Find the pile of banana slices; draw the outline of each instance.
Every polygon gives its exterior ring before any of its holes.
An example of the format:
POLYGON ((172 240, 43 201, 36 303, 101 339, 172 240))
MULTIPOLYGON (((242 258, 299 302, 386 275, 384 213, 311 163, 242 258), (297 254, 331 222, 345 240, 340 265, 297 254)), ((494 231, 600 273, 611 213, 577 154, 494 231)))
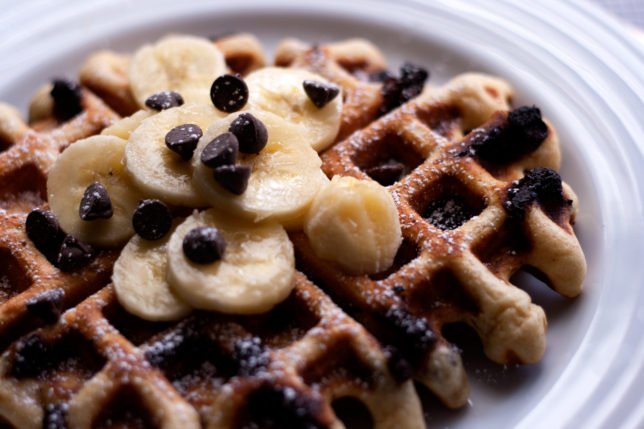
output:
POLYGON ((306 70, 265 67, 244 77, 226 75, 224 56, 211 41, 197 37, 173 35, 139 49, 132 58, 129 74, 131 89, 142 110, 109 126, 101 134, 74 143, 61 154, 50 171, 47 184, 49 205, 64 232, 100 249, 125 245, 114 267, 112 280, 119 300, 125 309, 143 319, 156 321, 181 319, 194 308, 239 314, 263 313, 287 297, 293 288, 294 251, 285 229, 304 229, 320 256, 363 271, 381 270, 391 264, 400 243, 400 229, 394 203, 386 189, 374 183, 345 178, 328 179, 322 171, 318 153, 333 143, 340 125, 342 98, 337 86, 306 70), (226 152, 233 159, 226 172, 248 172, 241 188, 228 187, 205 161, 204 151, 213 141, 229 139, 234 122, 251 118, 266 130, 266 139, 258 153, 226 152), (224 111, 216 107, 213 82, 223 75, 242 81, 247 88, 246 101, 224 111), (167 211, 166 227, 154 229, 155 218, 146 219, 147 213, 160 208, 167 211), (191 252, 204 246, 217 254, 201 261, 191 256, 191 252), (172 142, 183 144, 190 140, 194 146, 181 152, 170 148, 172 142), (308 90, 326 89, 322 102, 308 90), (169 132, 178 129, 182 134, 169 143, 169 132), (110 210, 97 210, 101 204, 110 210))

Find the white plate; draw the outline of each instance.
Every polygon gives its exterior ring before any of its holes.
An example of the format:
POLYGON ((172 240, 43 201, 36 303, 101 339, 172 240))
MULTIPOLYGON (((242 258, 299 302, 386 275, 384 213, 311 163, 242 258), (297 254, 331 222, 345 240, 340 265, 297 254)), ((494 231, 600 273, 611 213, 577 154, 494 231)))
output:
POLYGON ((517 88, 517 104, 537 104, 559 131, 563 155, 562 177, 578 192, 581 212, 575 227, 587 257, 588 269, 584 295, 570 302, 534 284, 526 286, 536 302, 545 306, 549 321, 548 348, 543 361, 531 367, 503 368, 465 356, 472 383, 471 403, 463 409, 452 413, 430 405, 429 421, 433 426, 550 428, 569 427, 644 427, 644 287, 644 172, 644 52, 617 24, 590 4, 567 4, 554 0, 536 2, 454 1, 423 3, 407 0, 394 3, 338 0, 288 2, 273 0, 270 6, 260 1, 199 2, 110 0, 97 2, 73 1, 54 3, 43 1, 0 3, 0 98, 25 109, 34 90, 55 75, 75 75, 85 56, 99 48, 131 50, 168 32, 188 32, 207 36, 229 30, 245 30, 258 34, 269 51, 282 37, 293 36, 320 42, 358 36, 370 38, 382 48, 393 67, 406 59, 429 67, 434 84, 465 70, 487 71, 507 78, 517 88))

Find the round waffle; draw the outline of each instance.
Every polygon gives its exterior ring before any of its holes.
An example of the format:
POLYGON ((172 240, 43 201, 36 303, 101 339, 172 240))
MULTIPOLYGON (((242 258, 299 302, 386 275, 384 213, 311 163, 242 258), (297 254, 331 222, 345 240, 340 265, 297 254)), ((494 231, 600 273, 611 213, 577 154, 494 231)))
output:
MULTIPOLYGON (((494 144, 521 111, 508 109, 513 90, 502 80, 482 75, 463 75, 438 88, 426 87, 420 96, 383 116, 383 83, 369 81, 369 76, 386 68, 383 57, 371 43, 357 39, 317 47, 288 39, 277 48, 276 65, 309 68, 342 87, 344 100, 339 142, 321 156, 326 175, 349 175, 386 185, 396 201, 404 240, 392 268, 370 276, 349 275, 315 255, 302 231, 289 232, 298 258, 294 289, 289 298, 264 315, 236 316, 197 311, 177 322, 148 322, 127 313, 118 302, 109 276, 120 249, 98 251, 88 266, 69 272, 59 270, 53 255, 43 255, 26 235, 25 219, 34 208, 47 209, 45 186, 48 170, 60 152, 77 140, 99 132, 121 116, 137 110, 127 79, 128 56, 109 52, 96 53, 81 69, 82 111, 67 121, 57 119, 44 91, 32 102, 33 122, 28 126, 12 106, 0 105, 0 287, 0 340, 0 423, 10 427, 263 427, 342 428, 336 401, 347 397, 359 400, 374 428, 423 428, 423 414, 410 377, 424 384, 448 407, 459 407, 467 401, 468 386, 459 351, 440 334, 444 325, 463 321, 477 330, 489 358, 499 363, 534 363, 544 354, 546 321, 543 311, 510 281, 514 272, 527 267, 565 297, 579 294, 585 270, 583 254, 571 227, 578 206, 573 191, 555 175, 561 158, 555 131, 548 127, 546 140, 498 159, 494 144)), ((265 64, 262 48, 252 35, 233 35, 216 39, 230 70, 244 74, 265 64)))

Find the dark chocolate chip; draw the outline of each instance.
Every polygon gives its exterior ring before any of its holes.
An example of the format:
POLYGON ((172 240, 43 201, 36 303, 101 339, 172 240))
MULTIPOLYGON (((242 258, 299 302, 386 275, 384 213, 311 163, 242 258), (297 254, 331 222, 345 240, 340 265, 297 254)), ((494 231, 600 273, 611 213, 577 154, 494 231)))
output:
POLYGON ((159 111, 183 105, 184 103, 183 97, 177 92, 173 91, 161 91, 150 96, 145 100, 145 105, 150 108, 159 111))
POLYGON ((249 93, 248 88, 241 76, 237 74, 225 74, 215 79, 212 85, 210 93, 211 99, 215 107, 220 110, 229 113, 237 111, 244 107, 247 102, 249 93))
POLYGON ((402 162, 392 159, 384 163, 368 168, 365 171, 370 177, 384 186, 388 186, 398 181, 404 174, 406 170, 406 167, 402 162))
POLYGON ((187 161, 191 158, 198 143, 203 134, 201 128, 194 124, 184 124, 174 128, 167 133, 165 137, 165 142, 167 147, 181 156, 182 159, 187 161))
POLYGON ((64 121, 72 118, 82 111, 82 91, 80 85, 73 81, 66 79, 55 79, 52 81, 53 85, 50 94, 54 101, 54 113, 57 118, 64 121))
POLYGON ((31 211, 27 217, 25 226, 27 235, 34 244, 38 250, 44 254, 51 263, 56 263, 59 249, 66 235, 61 230, 58 222, 55 216, 51 211, 38 208, 31 211))
POLYGON ((73 271, 86 265, 90 262, 94 252, 93 248, 89 245, 80 241, 76 238, 70 235, 67 235, 64 240, 59 251, 57 264, 59 269, 66 272, 73 271))
POLYGON ((248 185, 248 181, 251 173, 251 167, 246 165, 223 165, 215 168, 213 171, 214 178, 217 183, 225 189, 236 195, 240 195, 244 193, 248 185))
POLYGON ((48 404, 45 409, 45 413, 43 417, 42 429, 67 429, 68 427, 66 420, 68 405, 66 404, 48 404))
POLYGON ((211 168, 214 168, 223 165, 234 165, 236 161, 239 149, 239 143, 237 138, 232 132, 227 132, 216 137, 202 150, 200 158, 202 163, 211 168))
POLYGON ((29 313, 43 320, 48 323, 53 323, 57 321, 61 313, 63 298, 64 300, 64 291, 61 289, 53 289, 40 294, 26 301, 25 305, 29 313))
POLYGON ((193 229, 186 234, 183 241, 183 251, 187 258, 192 261, 199 264, 206 264, 220 260, 225 251, 226 243, 220 232, 214 228, 210 227, 202 226, 193 229))
POLYGON ((50 368, 53 364, 53 359, 46 358, 53 352, 51 345, 45 343, 37 334, 33 334, 20 340, 16 347, 16 351, 10 373, 14 378, 21 378, 34 377, 50 368))
POLYGON ((171 228, 172 224, 172 216, 168 207, 162 201, 154 199, 141 200, 134 212, 132 220, 133 228, 138 235, 147 240, 158 240, 167 234, 171 228))
POLYGON ((268 138, 268 133, 264 124, 258 119, 250 113, 241 113, 236 119, 232 121, 228 131, 232 132, 237 137, 239 144, 239 151, 248 154, 254 154, 258 153, 266 146, 268 138))
POLYGON ((89 221, 99 219, 108 219, 112 217, 113 213, 113 209, 109 195, 107 191, 103 185, 97 182, 95 182, 88 186, 84 193, 79 206, 79 215, 82 220, 89 221))
POLYGON ((563 206, 568 206, 567 199, 564 198, 562 185, 560 176, 557 172, 549 168, 537 167, 527 172, 524 177, 519 180, 514 182, 507 192, 506 198, 504 202, 504 206, 510 218, 523 219, 527 208, 534 201, 538 202, 552 218, 563 206))
POLYGON ((338 96, 340 89, 337 85, 314 80, 303 80, 303 87, 307 95, 316 107, 321 108, 325 106, 336 97, 338 96))

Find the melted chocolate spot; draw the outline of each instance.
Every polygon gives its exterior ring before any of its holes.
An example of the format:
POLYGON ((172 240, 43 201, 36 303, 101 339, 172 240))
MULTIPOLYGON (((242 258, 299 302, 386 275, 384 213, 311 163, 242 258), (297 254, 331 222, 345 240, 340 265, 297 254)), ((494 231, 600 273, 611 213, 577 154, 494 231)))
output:
POLYGON ((64 291, 61 289, 53 289, 36 296, 26 301, 25 305, 29 313, 43 320, 48 323, 53 323, 57 321, 61 313, 64 296, 64 291))
POLYGON ((253 337, 251 338, 243 339, 236 342, 234 346, 234 360, 239 363, 239 374, 243 376, 250 376, 255 375, 265 370, 269 363, 269 358, 267 353, 267 349, 263 346, 259 337, 253 337))
POLYGON ((21 378, 34 377, 51 367, 53 363, 52 359, 45 358, 53 353, 53 348, 42 340, 38 335, 33 334, 21 340, 17 345, 16 351, 10 373, 14 378, 21 378))
POLYGON ((306 396, 291 387, 273 386, 265 384, 254 391, 247 397, 246 410, 242 418, 244 422, 239 427, 254 427, 308 429, 320 429, 325 428, 329 425, 318 417, 324 407, 322 402, 306 396))
POLYGON ((456 195, 445 197, 432 201, 421 215, 434 226, 442 230, 452 230, 459 227, 470 219, 478 214, 476 211, 472 210, 470 206, 461 198, 456 195))
MULTIPOLYGON (((380 109, 380 115, 384 114, 392 110, 410 100, 422 92, 423 86, 429 75, 428 71, 422 68, 406 62, 400 69, 400 77, 394 77, 390 75, 383 82, 381 92, 384 102, 380 109)), ((385 77, 388 75, 382 75, 379 77, 385 77)))
POLYGON ((557 172, 549 168, 537 167, 527 172, 523 178, 515 182, 508 188, 506 198, 503 204, 510 218, 519 219, 523 219, 527 208, 534 201, 538 202, 548 215, 552 218, 564 207, 569 205, 569 200, 565 199, 563 195, 563 190, 560 176, 557 172))
POLYGON ((394 159, 390 159, 385 163, 368 168, 365 171, 370 177, 382 185, 387 186, 391 185, 398 181, 407 171, 407 167, 401 162, 394 159))
POLYGON ((493 164, 504 164, 516 161, 523 156, 536 150, 549 134, 548 127, 542 119, 540 110, 536 107, 524 106, 509 112, 505 121, 497 119, 497 125, 485 132, 475 130, 470 141, 469 153, 493 164))

